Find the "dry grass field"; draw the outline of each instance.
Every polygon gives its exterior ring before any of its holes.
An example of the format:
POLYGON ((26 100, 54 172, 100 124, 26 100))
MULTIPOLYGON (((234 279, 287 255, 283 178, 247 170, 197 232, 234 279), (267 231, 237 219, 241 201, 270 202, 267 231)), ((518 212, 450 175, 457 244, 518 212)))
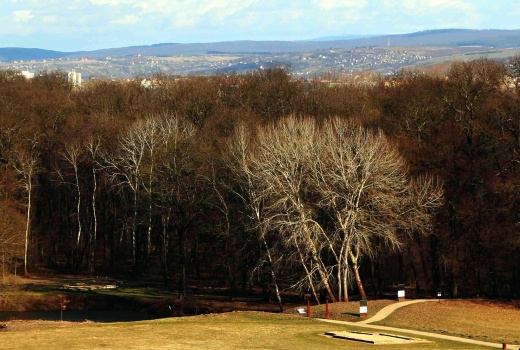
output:
MULTIPOLYGON (((328 338, 322 335, 326 332, 361 329, 352 326, 328 324, 312 319, 325 317, 325 305, 312 306, 311 319, 297 314, 296 309, 299 304, 287 304, 285 313, 268 312, 276 310, 276 304, 250 300, 230 302, 216 295, 208 294, 193 297, 187 301, 192 306, 208 308, 212 314, 184 317, 167 318, 148 321, 111 323, 46 321, 40 320, 29 321, 13 320, 1 322, 8 327, 0 330, 0 349, 218 349, 373 349, 373 345, 328 338), (238 310, 262 310, 266 312, 252 311, 244 312, 238 310), (239 312, 219 313, 232 310, 239 312)), ((497 302, 482 300, 444 300, 440 302, 421 303, 406 306, 396 311, 388 318, 376 324, 450 335, 490 342, 520 345, 520 302, 497 302)), ((57 310, 57 287, 64 281, 71 282, 70 278, 61 277, 52 279, 40 278, 2 281, 0 285, 0 310, 57 310)), ((117 297, 136 302, 144 298, 152 305, 165 303, 164 298, 174 298, 173 294, 149 285, 129 284, 125 283, 121 288, 101 293, 112 298, 117 297)), ((432 343, 403 345, 378 345, 377 348, 390 349, 480 349, 475 345, 430 339, 432 343)), ((354 322, 363 320, 359 315, 359 302, 329 304, 330 319, 354 322)), ((398 303, 394 300, 368 300, 369 317, 374 315, 385 306, 398 303)), ((73 301, 69 306, 81 309, 85 304, 73 304, 97 293, 69 293, 73 301)), ((518 349, 519 345, 507 349, 518 349)))
POLYGON ((405 328, 450 335, 491 342, 520 345, 520 302, 503 302, 483 300, 445 300, 437 302, 413 304, 397 310, 387 318, 375 324, 405 328))
MULTIPOLYGON (((7 323, 11 331, 0 332, 0 349, 33 349, 184 349, 188 350, 203 349, 301 349, 373 349, 374 345, 329 338, 322 335, 327 331, 349 330, 347 326, 333 325, 295 315, 254 312, 235 312, 231 313, 161 319, 152 321, 106 324, 87 323, 73 324, 62 322, 33 322, 30 327, 22 327, 17 330, 16 320, 7 323)), ((434 340, 430 343, 401 346, 377 345, 377 349, 481 349, 481 347, 459 343, 434 340)))

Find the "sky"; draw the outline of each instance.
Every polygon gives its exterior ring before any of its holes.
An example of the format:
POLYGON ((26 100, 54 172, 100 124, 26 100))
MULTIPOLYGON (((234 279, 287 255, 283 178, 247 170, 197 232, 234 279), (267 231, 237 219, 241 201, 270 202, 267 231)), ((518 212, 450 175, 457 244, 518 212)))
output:
POLYGON ((520 6, 516 0, 282 0, 0 0, 0 47, 40 48, 67 52, 163 43, 190 43, 247 40, 304 40, 330 36, 410 33, 425 30, 454 28, 477 29, 520 29, 520 6))

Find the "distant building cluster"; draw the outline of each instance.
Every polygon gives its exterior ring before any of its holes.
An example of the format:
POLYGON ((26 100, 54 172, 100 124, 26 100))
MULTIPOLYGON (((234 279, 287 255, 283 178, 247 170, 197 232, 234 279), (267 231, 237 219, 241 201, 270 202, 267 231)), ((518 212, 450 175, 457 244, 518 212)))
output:
POLYGON ((73 71, 69 71, 67 74, 68 82, 74 87, 80 87, 82 82, 82 80, 81 73, 73 71))
POLYGON ((28 71, 22 71, 19 73, 27 79, 31 79, 35 77, 34 76, 35 74, 28 71))
MULTIPOLYGON (((82 81, 82 77, 81 73, 77 72, 73 70, 74 71, 71 71, 67 72, 67 79, 70 84, 74 87, 81 87, 82 81)), ((35 73, 31 72, 27 70, 23 70, 18 72, 18 74, 26 78, 27 79, 32 79, 35 77, 35 73)))

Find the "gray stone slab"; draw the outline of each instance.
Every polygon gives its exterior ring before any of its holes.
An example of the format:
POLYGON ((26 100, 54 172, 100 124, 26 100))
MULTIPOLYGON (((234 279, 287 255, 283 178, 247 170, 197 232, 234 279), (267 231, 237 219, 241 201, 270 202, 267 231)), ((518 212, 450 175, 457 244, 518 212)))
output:
POLYGON ((428 343, 429 341, 422 339, 384 333, 361 332, 353 331, 333 331, 329 332, 326 332, 325 335, 335 338, 361 342, 366 343, 377 345, 390 344, 398 344, 421 343, 428 343))

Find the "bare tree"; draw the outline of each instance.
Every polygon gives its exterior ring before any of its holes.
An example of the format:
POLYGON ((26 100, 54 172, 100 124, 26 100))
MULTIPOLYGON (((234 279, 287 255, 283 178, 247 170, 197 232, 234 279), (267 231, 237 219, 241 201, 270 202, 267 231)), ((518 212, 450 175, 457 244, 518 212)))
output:
POLYGON ((100 162, 101 139, 99 137, 91 136, 86 140, 85 145, 88 153, 90 157, 92 177, 92 193, 91 200, 93 223, 93 227, 91 232, 90 243, 90 250, 91 248, 89 266, 90 264, 90 272, 93 273, 95 268, 95 253, 97 245, 98 218, 97 215, 97 201, 98 177, 98 173, 101 167, 100 162))
MULTIPOLYGON (((263 229, 264 234, 278 235, 278 240, 295 252, 306 274, 310 287, 314 288, 313 275, 319 276, 319 283, 333 302, 337 300, 331 286, 334 268, 338 286, 338 298, 348 300, 348 283, 351 267, 361 297, 367 299, 358 266, 363 256, 373 257, 376 242, 383 242, 391 248, 398 249, 403 243, 404 236, 411 231, 427 232, 432 211, 442 203, 442 191, 440 186, 427 177, 415 181, 411 181, 404 161, 396 149, 381 132, 371 132, 344 120, 337 118, 327 121, 320 128, 312 118, 288 117, 273 125, 259 128, 256 132, 256 142, 248 149, 241 150, 243 167, 236 170, 246 175, 262 213, 257 219, 257 227, 263 229), (332 256, 335 262, 335 266, 328 266, 323 257, 327 255, 332 256), (333 227, 327 227, 321 214, 332 219, 333 227)), ((235 144, 239 145, 242 135, 238 132, 235 144)))
POLYGON ((140 194, 142 186, 143 159, 145 155, 145 151, 146 145, 140 137, 135 133, 139 128, 138 123, 124 133, 119 140, 119 149, 113 154, 104 157, 104 164, 109 174, 109 178, 116 187, 130 189, 133 199, 133 213, 131 233, 132 251, 132 259, 135 271, 137 268, 137 250, 136 239, 138 219, 138 213, 140 194))
POLYGON ((342 291, 346 293, 347 281, 346 264, 349 259, 353 270, 356 283, 361 297, 367 299, 359 271, 359 262, 363 256, 373 257, 375 250, 374 242, 382 242, 394 249, 399 248, 403 243, 402 235, 412 231, 428 232, 432 212, 442 204, 442 187, 431 178, 426 176, 412 182, 407 172, 406 164, 397 150, 380 131, 368 131, 347 121, 336 118, 323 126, 320 137, 322 153, 317 161, 316 183, 321 200, 335 221, 336 228, 340 234, 336 236, 339 246, 340 266, 342 270, 342 291))
POLYGON ((272 283, 274 284, 277 300, 281 311, 283 311, 283 304, 280 291, 278 285, 274 259, 271 251, 272 249, 267 242, 266 236, 269 228, 265 223, 264 212, 263 213, 264 204, 256 174, 251 168, 252 146, 251 134, 247 132, 245 124, 240 124, 237 129, 234 137, 229 145, 230 153, 230 158, 227 163, 229 168, 238 180, 240 191, 234 191, 244 203, 247 209, 247 216, 250 222, 246 225, 248 231, 256 233, 256 239, 261 247, 261 249, 265 249, 268 264, 270 271, 272 283))
POLYGON ((14 155, 12 159, 12 165, 19 178, 19 184, 21 188, 25 193, 26 201, 26 222, 24 246, 24 274, 28 275, 28 252, 30 241, 30 236, 32 224, 32 208, 33 202, 32 198, 33 194, 33 189, 35 186, 36 176, 40 170, 39 165, 39 153, 36 148, 37 143, 35 139, 28 141, 28 146, 14 151, 14 155))
POLYGON ((163 258, 165 281, 167 278, 171 236, 171 230, 175 230, 177 235, 179 247, 179 299, 184 299, 186 295, 186 232, 193 222, 195 213, 193 209, 198 200, 195 188, 196 178, 194 171, 189 147, 191 140, 195 133, 193 125, 176 116, 163 115, 159 124, 159 144, 157 162, 158 197, 162 210, 163 234, 163 258))
POLYGON ((160 147, 161 135, 160 121, 154 116, 149 116, 142 121, 134 125, 133 131, 138 142, 140 144, 144 146, 143 162, 142 181, 143 188, 148 196, 148 209, 146 245, 146 260, 147 262, 151 252, 151 242, 153 226, 152 224, 154 201, 154 196, 156 191, 155 187, 157 182, 156 165, 159 152, 158 148, 160 147))
POLYGON ((21 259, 24 255, 24 235, 23 235, 26 223, 23 214, 19 213, 13 204, 7 201, 0 200, 0 206, 2 210, 0 213, 0 258, 2 266, 2 277, 5 277, 6 273, 6 267, 12 266, 14 260, 14 270, 16 275, 16 260, 21 259))
MULTIPOLYGON (((76 193, 76 209, 77 229, 75 249, 76 253, 76 262, 78 268, 79 266, 79 262, 81 237, 83 228, 82 226, 81 211, 81 206, 82 202, 81 199, 82 193, 80 183, 80 176, 79 169, 83 151, 79 143, 71 143, 65 144, 64 149, 61 153, 62 158, 72 167, 73 177, 74 175, 73 183, 76 193)), ((60 173, 60 175, 63 180, 63 174, 60 173)))
POLYGON ((314 271, 318 274, 320 286, 324 287, 331 301, 337 301, 329 282, 329 270, 322 260, 321 255, 322 251, 326 246, 326 235, 322 227, 316 220, 316 208, 313 204, 309 175, 317 151, 315 147, 316 125, 312 119, 299 120, 293 117, 284 119, 275 125, 258 128, 255 147, 248 151, 247 163, 251 173, 250 178, 257 192, 256 196, 261 203, 263 212, 260 221, 259 227, 263 227, 265 233, 279 233, 279 239, 297 249, 301 249, 300 262, 306 272, 310 287, 313 291, 318 302, 318 298, 314 290, 312 275, 314 271), (312 267, 308 264, 305 258, 306 254, 311 257, 312 267))

